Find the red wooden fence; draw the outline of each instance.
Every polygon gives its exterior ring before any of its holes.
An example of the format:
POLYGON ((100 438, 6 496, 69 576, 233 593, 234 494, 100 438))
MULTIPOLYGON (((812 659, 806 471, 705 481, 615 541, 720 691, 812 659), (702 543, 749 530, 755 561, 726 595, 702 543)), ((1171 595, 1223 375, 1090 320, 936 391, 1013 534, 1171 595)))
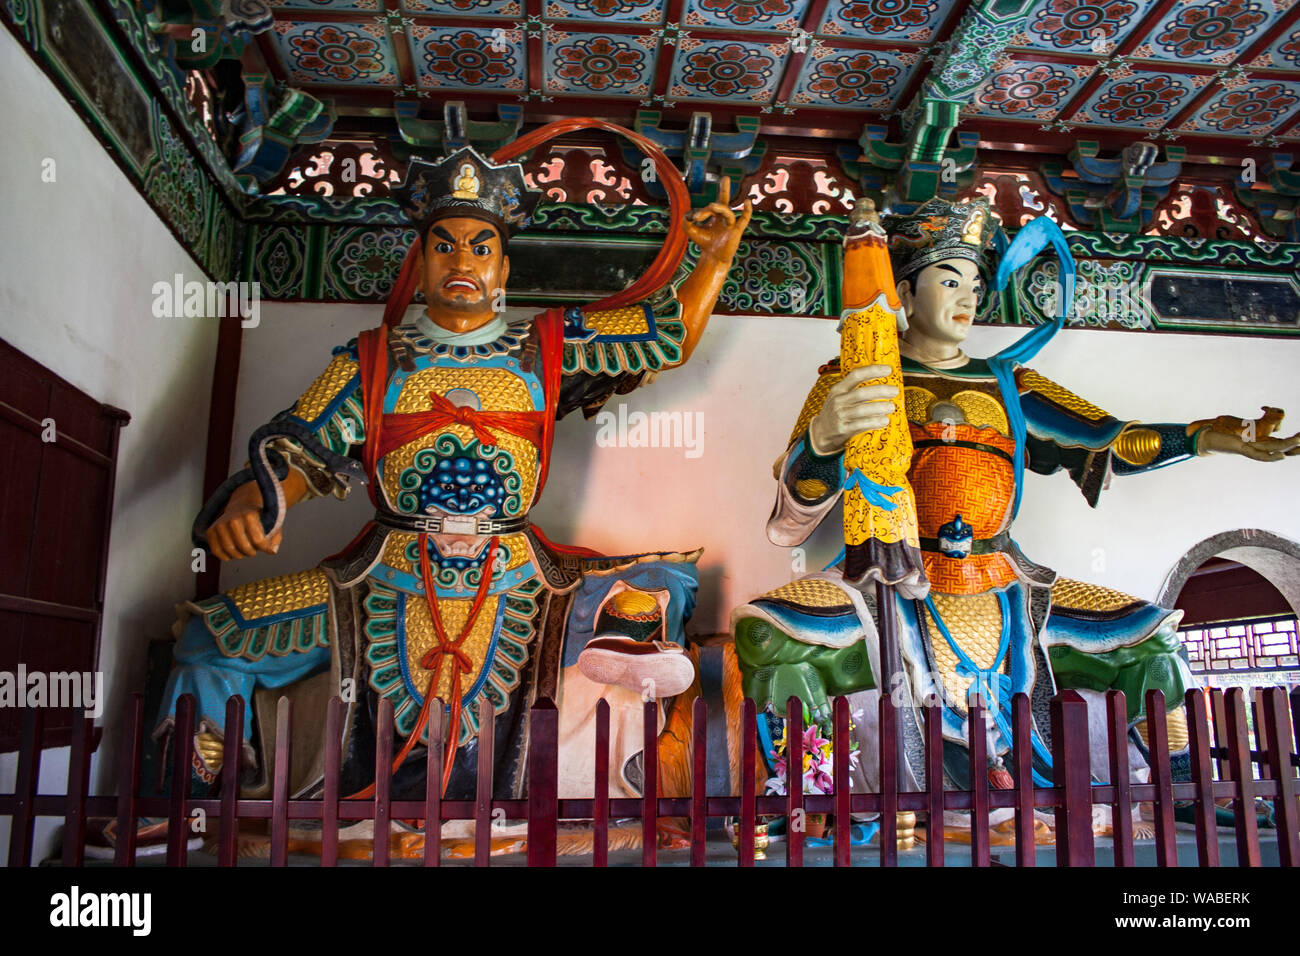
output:
MULTIPOLYGON (((136 819, 164 815, 169 822, 166 864, 184 867, 190 818, 199 810, 220 820, 216 857, 220 866, 236 866, 239 821, 270 819, 270 865, 287 865, 290 820, 321 820, 320 866, 337 865, 340 824, 374 819, 373 864, 388 866, 390 819, 475 820, 474 864, 489 865, 494 810, 527 822, 527 862, 539 866, 555 865, 560 820, 592 820, 592 865, 608 866, 610 818, 641 818, 643 866, 657 864, 656 823, 665 816, 690 819, 690 865, 704 866, 708 818, 739 817, 737 865, 754 866, 755 825, 761 816, 880 814, 881 833, 872 845, 855 852, 887 866, 897 864, 896 813, 919 812, 928 816, 927 865, 944 866, 943 809, 971 812, 971 865, 992 865, 987 822, 992 809, 1015 808, 1015 864, 1035 866, 1034 809, 1055 809, 1057 865, 1095 866, 1093 805, 1113 806, 1113 864, 1135 865, 1131 802, 1151 802, 1156 809, 1155 847, 1158 866, 1178 866, 1174 801, 1193 801, 1198 865, 1221 865, 1214 800, 1228 798, 1252 812, 1257 796, 1273 803, 1278 860, 1284 867, 1300 863, 1296 740, 1300 738, 1300 689, 1265 688, 1255 704, 1255 746, 1251 744, 1243 690, 1227 691, 1188 691, 1186 702, 1190 740, 1191 781, 1172 781, 1163 694, 1148 693, 1151 780, 1144 785, 1129 782, 1126 707, 1121 692, 1107 695, 1111 783, 1094 786, 1089 775, 1089 739, 1085 703, 1078 693, 1063 691, 1050 704, 1055 787, 1035 787, 1031 776, 1029 700, 1021 693, 1012 702, 1014 790, 990 789, 986 772, 984 721, 977 705, 970 713, 971 790, 900 791, 895 706, 882 694, 879 715, 880 792, 854 793, 840 786, 830 795, 757 795, 758 759, 753 701, 744 703, 740 795, 705 793, 707 718, 703 699, 693 704, 692 791, 688 797, 659 797, 655 702, 645 706, 644 795, 640 798, 608 798, 609 707, 600 702, 594 754, 597 799, 557 799, 558 715, 553 703, 542 699, 531 709, 526 800, 492 800, 493 721, 490 709, 480 721, 476 799, 443 800, 434 785, 423 800, 392 800, 390 774, 395 739, 391 703, 381 702, 376 747, 377 786, 370 800, 339 799, 340 747, 327 748, 322 798, 290 799, 292 707, 286 698, 279 701, 272 799, 241 799, 235 774, 222 774, 219 797, 200 799, 188 797, 194 718, 194 699, 182 697, 178 708, 169 797, 142 797, 137 792, 144 741, 143 700, 136 694, 127 707, 117 795, 89 796, 89 763, 93 726, 88 718, 73 733, 66 795, 38 794, 44 712, 31 708, 24 713, 15 792, 0 795, 0 816, 12 817, 9 866, 31 865, 35 818, 64 818, 63 864, 83 865, 87 816, 117 816, 116 866, 136 864, 136 819)), ((1261 865, 1260 835, 1255 812, 1235 813, 1236 858, 1241 865, 1261 865)), ((927 780, 941 780, 941 722, 938 708, 928 708, 924 720, 927 780)), ((225 767, 238 766, 244 702, 232 697, 226 706, 225 767)), ((432 709, 426 780, 441 781, 444 754, 440 708, 432 709)), ((802 706, 790 698, 788 766, 802 766, 802 706)), ((834 827, 833 863, 842 867, 854 862, 847 825, 834 827)), ((792 825, 784 846, 787 865, 803 865, 805 833, 792 825)), ((340 741, 344 706, 336 697, 327 709, 326 740, 340 741)), ((849 701, 834 701, 834 739, 846 740, 849 732, 849 701)), ((849 748, 834 748, 834 780, 848 780, 849 748)), ((439 866, 438 840, 427 840, 423 863, 439 866)))

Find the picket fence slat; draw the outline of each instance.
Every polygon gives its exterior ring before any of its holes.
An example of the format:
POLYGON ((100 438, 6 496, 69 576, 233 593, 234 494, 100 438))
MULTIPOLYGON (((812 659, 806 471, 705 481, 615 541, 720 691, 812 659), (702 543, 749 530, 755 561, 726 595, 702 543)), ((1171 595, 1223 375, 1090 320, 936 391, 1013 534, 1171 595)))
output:
POLYGON ((115 865, 119 867, 134 867, 137 842, 137 787, 141 772, 143 737, 143 694, 135 693, 129 697, 123 728, 121 759, 119 770, 119 794, 115 851, 115 865))
POLYGON ((168 867, 183 867, 186 863, 186 844, 189 830, 186 803, 189 793, 192 763, 194 758, 194 740, 195 698, 189 694, 184 694, 177 700, 176 729, 173 739, 173 766, 168 823, 166 862, 168 867))
POLYGON ((654 868, 657 864, 657 810, 659 784, 658 763, 658 702, 654 698, 644 701, 643 710, 642 852, 642 866, 654 868))
POLYGON ((742 756, 741 767, 740 824, 738 838, 738 866, 752 868, 754 864, 755 830, 757 824, 756 801, 756 768, 758 743, 756 705, 752 698, 745 698, 742 707, 742 756))
POLYGON ((1260 780, 1271 780, 1271 770, 1267 754, 1262 753, 1265 749, 1263 729, 1264 724, 1261 716, 1259 688, 1251 688, 1249 696, 1249 702, 1251 717, 1252 760, 1258 764, 1257 772, 1260 780))
POLYGON ((691 826, 690 863, 692 867, 705 866, 707 843, 707 777, 707 703, 702 695, 693 702, 692 717, 691 826))
POLYGON ((1300 685, 1296 685, 1291 691, 1291 737, 1292 743, 1291 766, 1300 767, 1300 753, 1295 752, 1300 749, 1300 685))
POLYGON ((786 740, 787 778, 786 811, 787 826, 786 841, 786 865, 792 866, 803 866, 803 841, 806 818, 804 807, 802 779, 804 733, 802 704, 797 697, 791 696, 786 703, 786 740))
POLYGON ((390 860, 389 839, 390 835, 392 770, 394 742, 394 709, 390 699, 384 696, 379 703, 376 736, 375 783, 373 798, 373 819, 372 866, 377 867, 388 867, 390 860))
POLYGON ((1189 731, 1191 767, 1197 790, 1194 807, 1198 852, 1198 865, 1204 867, 1218 867, 1220 863, 1211 761, 1209 753, 1209 730, 1207 722, 1207 711, 1204 694, 1198 689, 1193 688, 1187 691, 1185 698, 1189 731))
POLYGON ((880 866, 897 866, 898 859, 897 836, 897 818, 899 806, 896 711, 890 694, 881 692, 879 699, 878 739, 880 778, 881 783, 879 844, 880 848, 880 866))
POLYGON ((1036 867, 1036 846, 1033 765, 1030 700, 1025 693, 1016 693, 1012 701, 1012 722, 1016 771, 1015 778, 1017 792, 1015 808, 1016 860, 1017 867, 1036 867))
POLYGON ((1231 764, 1229 754, 1230 747, 1228 730, 1225 692, 1220 688, 1211 688, 1210 695, 1215 747, 1219 754, 1216 758, 1216 772, 1220 780, 1231 780, 1231 764))
POLYGON ((490 866, 493 817, 492 799, 494 784, 495 744, 495 708, 485 695, 480 695, 478 705, 478 757, 476 771, 475 830, 475 865, 481 867, 490 866))
POLYGON ((1271 775, 1279 783, 1279 791, 1273 802, 1274 816, 1277 829, 1279 858, 1282 866, 1291 867, 1300 862, 1300 836, 1297 810, 1296 781, 1290 766, 1289 756, 1294 748, 1287 710, 1287 698, 1281 688, 1264 688, 1261 702, 1264 724, 1264 733, 1271 758, 1271 775))
POLYGON ((596 717, 595 779, 594 802, 593 865, 597 867, 608 866, 609 815, 610 709, 608 702, 602 698, 597 702, 596 717))
POLYGON ((1237 785, 1234 816, 1237 841, 1237 861, 1239 866, 1261 866, 1255 803, 1255 785, 1245 713, 1244 694, 1240 687, 1232 687, 1226 694, 1226 732, 1230 750, 1229 759, 1232 776, 1237 785))
POLYGON ((847 697, 842 696, 835 699, 833 706, 833 773, 835 806, 834 813, 834 865, 838 867, 850 866, 852 861, 851 786, 845 782, 850 780, 850 753, 851 749, 850 730, 851 719, 850 706, 847 697))
POLYGON ((986 711, 980 695, 976 693, 969 700, 967 719, 968 735, 969 782, 971 793, 972 808, 969 821, 971 840, 971 865, 977 868, 988 867, 990 863, 989 806, 989 782, 987 744, 988 738, 985 717, 986 711))
POLYGON ((944 867, 944 814, 942 709, 932 706, 925 709, 924 719, 927 795, 927 865, 931 867, 944 867))
POLYGON ((1127 732, 1128 722, 1125 695, 1118 690, 1109 690, 1106 696, 1110 784, 1114 789, 1114 800, 1112 804, 1112 841, 1115 866, 1127 868, 1135 866, 1134 835, 1133 830, 1131 782, 1129 771, 1127 732))
POLYGON ((550 699, 542 698, 531 710, 530 743, 528 762, 528 800, 527 857, 529 866, 554 867, 557 862, 558 760, 558 711, 550 699))
MULTIPOLYGON (((340 698, 332 697, 327 706, 325 732, 324 778, 322 818, 321 868, 337 866, 338 852, 340 781, 342 750, 342 733, 346 706, 340 698)), ((439 792, 437 787, 430 789, 435 793, 439 792)), ((434 718, 441 714, 435 713, 434 718)))
POLYGON ((292 753, 291 749, 293 714, 292 703, 288 697, 282 696, 277 700, 275 738, 275 759, 273 779, 273 810, 271 830, 270 865, 274 867, 287 867, 288 853, 288 807, 289 791, 292 768, 292 753))
POLYGON ((1147 692, 1145 702, 1152 782, 1156 790, 1154 804, 1156 831, 1156 844, 1157 866, 1162 867, 1174 867, 1178 865, 1172 789, 1172 777, 1167 738, 1167 721, 1164 693, 1156 688, 1147 692))
POLYGON ((1095 861, 1091 817, 1092 808, 1089 746, 1086 705, 1082 697, 1075 691, 1067 690, 1057 695, 1051 702, 1051 720, 1053 779, 1063 789, 1055 813, 1058 866, 1095 866, 1095 861))
MULTIPOLYGON (((218 867, 235 867, 237 863, 239 823, 237 808, 240 774, 236 771, 221 773, 221 805, 219 822, 218 867)), ((223 767, 239 768, 241 762, 244 718, 244 702, 242 696, 236 695, 227 700, 224 730, 223 767)))

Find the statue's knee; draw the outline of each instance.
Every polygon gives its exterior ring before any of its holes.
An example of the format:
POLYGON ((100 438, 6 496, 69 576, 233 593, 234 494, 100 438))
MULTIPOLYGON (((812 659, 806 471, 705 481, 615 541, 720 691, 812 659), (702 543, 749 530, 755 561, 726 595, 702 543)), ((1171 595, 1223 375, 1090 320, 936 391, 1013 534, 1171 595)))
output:
POLYGON ((736 625, 735 644, 738 657, 743 664, 752 667, 758 667, 774 662, 780 649, 790 641, 790 637, 764 620, 757 618, 744 618, 736 625))

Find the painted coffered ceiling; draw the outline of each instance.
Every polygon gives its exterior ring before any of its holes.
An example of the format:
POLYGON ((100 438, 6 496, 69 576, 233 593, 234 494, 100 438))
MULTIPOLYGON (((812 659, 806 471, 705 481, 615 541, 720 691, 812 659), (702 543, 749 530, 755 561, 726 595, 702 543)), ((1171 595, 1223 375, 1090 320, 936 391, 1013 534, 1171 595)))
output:
POLYGON ((708 110, 720 122, 733 115, 757 115, 767 133, 856 137, 865 122, 896 122, 931 83, 962 91, 961 130, 976 130, 986 146, 1056 148, 1082 131, 1112 142, 1142 138, 1179 143, 1202 155, 1300 140, 1300 5, 1293 0, 605 0, 281 0, 271 3, 274 22, 243 51, 243 72, 266 70, 278 81, 334 103, 339 117, 335 132, 377 127, 398 100, 417 100, 422 113, 436 116, 444 101, 455 98, 483 116, 500 103, 523 103, 527 122, 587 114, 628 121, 639 108, 683 115, 708 110))

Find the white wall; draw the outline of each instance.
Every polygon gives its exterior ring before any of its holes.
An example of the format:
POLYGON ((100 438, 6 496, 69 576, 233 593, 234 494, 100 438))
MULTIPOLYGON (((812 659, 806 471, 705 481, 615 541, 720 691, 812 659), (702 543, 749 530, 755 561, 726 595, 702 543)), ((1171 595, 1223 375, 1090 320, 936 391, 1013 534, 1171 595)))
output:
MULTIPOLYGON (((725 631, 730 608, 793 577, 792 553, 767 542, 764 529, 776 489, 770 473, 820 364, 838 353, 835 323, 826 319, 716 316, 689 364, 630 396, 617 396, 605 407, 704 413, 703 455, 688 459, 682 449, 596 447, 596 424, 573 414, 559 424, 549 484, 534 517, 552 539, 617 553, 703 546, 700 605, 690 629, 699 635, 725 631)), ((1254 526, 1300 541, 1300 457, 1271 465, 1215 455, 1144 475, 1116 479, 1093 511, 1066 475, 1029 476, 1014 534, 1028 556, 1061 572, 1154 599, 1169 568, 1196 542, 1221 531, 1254 526)), ((1155 422, 1182 422, 1226 413, 1254 417, 1264 403, 1292 409, 1288 432, 1300 429, 1300 340, 1069 330, 1061 333, 1032 364, 1038 370, 1119 417, 1155 422)), ((245 332, 234 455, 242 463, 251 430, 291 402, 329 360, 329 350, 381 318, 380 306, 264 305, 259 330, 245 332)), ((347 502, 316 500, 290 514, 281 553, 227 565, 222 585, 305 568, 348 542, 369 513, 361 490, 347 502)), ((806 568, 820 568, 840 549, 838 522, 827 521, 807 546, 806 568)), ((989 356, 1026 330, 979 328, 972 333, 969 352, 989 356)))
MULTIPOLYGON (((168 633, 173 605, 194 593, 188 531, 200 501, 217 323, 207 319, 155 319, 151 312, 153 283, 181 273, 188 279, 203 279, 201 271, 136 191, 75 112, 7 30, 0 30, 0 116, 6 135, 0 139, 0 181, 6 182, 4 230, 0 230, 0 336, 96 399, 127 410, 133 418, 121 435, 100 659, 108 701, 120 704, 127 694, 143 687, 146 644, 168 633), (42 182, 42 162, 55 159, 56 182, 42 182)), ((100 789, 114 783, 119 706, 101 717, 106 732, 92 772, 100 789)), ((67 748, 46 752, 42 788, 52 792, 65 784, 67 748)), ((12 790, 16 758, 0 754, 0 790, 12 790)), ((37 851, 49 851, 54 820, 39 821, 37 851)), ((8 819, 0 821, 0 854, 7 852, 8 819)))

